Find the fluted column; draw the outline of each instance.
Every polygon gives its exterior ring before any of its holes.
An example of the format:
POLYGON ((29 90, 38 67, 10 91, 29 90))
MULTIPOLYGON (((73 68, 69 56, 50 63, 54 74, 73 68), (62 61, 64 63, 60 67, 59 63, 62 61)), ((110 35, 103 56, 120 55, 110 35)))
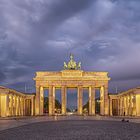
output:
POLYGON ((19 117, 20 105, 19 100, 19 96, 17 96, 17 114, 19 117))
MULTIPOLYGON (((43 87, 40 87, 40 115, 43 115, 44 107, 44 91, 43 87)), ((33 100, 31 100, 32 102, 33 103, 33 100)), ((33 104, 31 105, 33 106, 33 104)))
POLYGON ((103 115, 104 115, 104 89, 103 85, 100 89, 100 114, 103 115))
POLYGON ((51 115, 55 115, 55 87, 53 85, 52 94, 52 112, 53 114, 51 115))
POLYGON ((132 95, 130 93, 130 114, 128 114, 132 116, 132 95))
MULTIPOLYGON (((34 108, 35 110, 34 105, 34 95, 31 99, 31 114, 33 117, 34 113, 34 108)), ((43 109, 44 107, 44 99, 43 100, 43 109)), ((44 95, 42 96, 44 97, 44 95)), ((44 94, 44 93, 43 92, 43 94, 44 94)))
POLYGON ((20 105, 19 112, 20 117, 22 115, 21 112, 22 107, 21 103, 22 105, 21 98, 20 96, 19 99, 19 107, 20 105))
POLYGON ((83 113, 83 104, 82 106, 83 102, 82 104, 83 100, 83 90, 82 86, 78 86, 78 91, 77 95, 78 105, 77 104, 78 110, 78 115, 82 115, 83 113))
POLYGON ((109 105, 108 92, 108 86, 101 86, 100 91, 100 101, 101 99, 100 106, 100 111, 101 115, 109 115, 109 105))
POLYGON ((62 86, 61 89, 61 100, 62 104, 61 102, 62 106, 61 108, 62 112, 62 115, 66 115, 66 99, 67 101, 66 96, 67 88, 64 86, 62 86))
POLYGON ((18 97, 19 107, 19 112, 18 114, 20 117, 21 113, 21 102, 20 97, 18 97))
POLYGON ((128 95, 128 116, 130 116, 130 95, 128 95))
POLYGON ((89 115, 95 115, 95 88, 93 87, 89 87, 89 115))
POLYGON ((104 86, 104 105, 105 113, 104 111, 105 115, 109 115, 109 104, 108 91, 108 86, 104 86))
POLYGON ((124 114, 124 110, 125 106, 124 101, 124 96, 122 96, 122 117, 124 114))
POLYGON ((11 108, 10 112, 10 116, 13 116, 13 95, 11 95, 10 102, 10 108, 11 108))
POLYGON ((112 113, 112 98, 110 98, 109 102, 110 102, 109 106, 110 104, 110 116, 114 115, 112 113))
POLYGON ((123 117, 125 113, 124 114, 125 110, 125 98, 124 95, 122 101, 123 99, 122 107, 123 105, 123 113, 122 111, 123 115, 122 113, 123 117))
MULTIPOLYGON (((39 86, 36 86, 36 99, 35 104, 36 108, 35 111, 35 115, 40 115, 40 90, 39 86)), ((25 102, 25 101, 24 100, 24 102, 25 102)))
POLYGON ((15 95, 13 95, 13 116, 17 115, 16 114, 15 105, 15 95))
POLYGON ((20 97, 20 114, 22 117, 22 97, 20 97))
POLYGON ((6 116, 9 116, 10 111, 9 113, 10 110, 9 109, 9 95, 6 95, 6 116))
POLYGON ((127 117, 128 113, 128 96, 126 94, 126 107, 125 111, 126 110, 125 114, 127 117))
POLYGON ((118 114, 117 115, 121 114, 120 113, 120 99, 119 98, 117 99, 118 103, 118 114))
POLYGON ((126 103, 127 105, 126 100, 126 95, 124 98, 124 110, 125 114, 124 112, 125 116, 127 112, 127 108, 126 110, 127 106, 126 103))
POLYGON ((122 110, 121 112, 122 108, 122 101, 120 96, 119 98, 120 104, 120 108, 119 115, 121 115, 121 114, 122 110))
POLYGON ((49 115, 53 115, 53 93, 52 95, 53 91, 53 86, 49 86, 49 115))
POLYGON ((21 114, 23 117, 23 97, 21 97, 21 114))
POLYGON ((16 94, 15 96, 15 104, 16 116, 18 115, 18 100, 16 94))
MULTIPOLYGON (((24 96, 23 101, 23 114, 25 117, 26 113, 25 108, 26 110, 25 104, 25 100, 26 100, 24 96)), ((35 111, 35 113, 36 113, 36 112, 35 111)))
POLYGON ((136 108, 137 110, 136 105, 136 96, 134 94, 133 98, 134 96, 134 110, 133 115, 136 116, 137 115, 137 111, 136 108))

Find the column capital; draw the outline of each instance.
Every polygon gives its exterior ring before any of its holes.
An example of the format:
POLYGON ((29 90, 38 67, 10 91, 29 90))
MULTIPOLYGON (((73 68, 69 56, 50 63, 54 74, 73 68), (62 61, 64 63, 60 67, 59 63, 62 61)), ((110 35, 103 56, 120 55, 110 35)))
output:
POLYGON ((50 88, 54 87, 54 85, 49 85, 49 89, 50 88))
POLYGON ((34 87, 39 88, 40 88, 40 85, 37 85, 34 87))
POLYGON ((79 88, 83 88, 83 83, 82 85, 80 84, 76 87, 79 88))
POLYGON ((44 87, 42 86, 40 86, 40 90, 44 90, 44 87))
POLYGON ((89 88, 95 88, 95 86, 94 85, 90 85, 89 88))
POLYGON ((63 87, 68 87, 65 85, 61 85, 61 89, 63 87))

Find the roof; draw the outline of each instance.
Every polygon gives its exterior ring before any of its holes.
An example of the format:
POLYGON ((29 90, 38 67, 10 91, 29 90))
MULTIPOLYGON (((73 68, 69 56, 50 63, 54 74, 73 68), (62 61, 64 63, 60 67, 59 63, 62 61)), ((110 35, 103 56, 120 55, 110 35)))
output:
POLYGON ((13 89, 2 86, 0 86, 0 94, 9 94, 9 93, 13 94, 17 94, 22 96, 31 95, 35 95, 31 93, 32 94, 20 92, 13 89))

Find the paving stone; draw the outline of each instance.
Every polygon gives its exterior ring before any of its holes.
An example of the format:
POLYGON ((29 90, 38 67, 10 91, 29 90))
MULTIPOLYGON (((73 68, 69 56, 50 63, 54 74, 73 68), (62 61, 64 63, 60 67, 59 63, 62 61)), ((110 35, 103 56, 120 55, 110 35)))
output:
POLYGON ((0 140, 139 140, 140 138, 140 124, 135 123, 119 122, 115 121, 87 120, 68 120, 64 121, 58 121, 40 122, 17 127, 1 131, 0 132, 0 140))

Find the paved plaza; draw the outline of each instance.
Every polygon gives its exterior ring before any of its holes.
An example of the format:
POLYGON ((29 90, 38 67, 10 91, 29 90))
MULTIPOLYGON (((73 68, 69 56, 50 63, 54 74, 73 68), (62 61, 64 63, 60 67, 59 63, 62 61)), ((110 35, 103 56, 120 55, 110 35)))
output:
POLYGON ((6 119, 4 120, 0 120, 0 140, 47 140, 71 140, 69 139, 74 140, 74 139, 79 140, 127 140, 139 140, 140 138, 140 126, 139 119, 135 119, 129 118, 130 122, 129 123, 125 122, 121 122, 121 118, 100 117, 96 117, 72 116, 58 116, 50 117, 42 116, 44 117, 25 118, 13 119, 10 120, 6 119), (133 123, 136 122, 138 123, 133 123))

